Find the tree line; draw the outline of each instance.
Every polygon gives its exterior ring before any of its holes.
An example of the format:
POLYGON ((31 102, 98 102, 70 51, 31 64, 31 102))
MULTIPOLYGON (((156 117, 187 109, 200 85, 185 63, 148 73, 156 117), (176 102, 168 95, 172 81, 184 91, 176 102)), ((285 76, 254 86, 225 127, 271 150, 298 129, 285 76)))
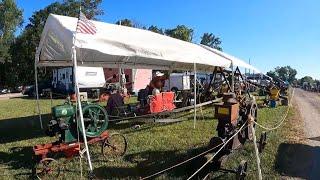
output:
MULTIPOLYGON (((67 16, 78 17, 80 5, 87 18, 96 20, 99 15, 103 15, 104 11, 100 7, 102 0, 85 0, 80 2, 77 0, 65 0, 54 2, 42 9, 34 12, 26 26, 22 28, 23 20, 23 10, 15 4, 15 0, 2 0, 0 3, 0 87, 4 86, 13 87, 20 85, 34 84, 34 58, 37 45, 38 46, 45 23, 47 18, 50 13, 67 16), (18 36, 15 36, 16 31, 19 27, 21 31, 18 36)), ((157 33, 165 35, 185 41, 192 42, 194 30, 184 25, 178 25, 171 29, 164 29, 154 25, 147 27, 142 27, 135 23, 129 19, 123 19, 116 22, 115 24, 148 30, 157 33)), ((211 33, 204 33, 201 38, 201 42, 200 43, 217 49, 222 50, 221 44, 222 42, 220 38, 211 33)), ((51 76, 49 67, 44 70, 40 71, 40 79, 47 79, 51 76)))
POLYGON ((280 79, 289 83, 296 86, 300 86, 302 87, 304 83, 309 83, 307 84, 319 86, 320 85, 320 81, 312 78, 311 76, 305 76, 299 79, 300 78, 296 78, 297 72, 298 71, 290 66, 285 66, 281 67, 276 67, 275 69, 268 72, 266 74, 274 79, 280 79))

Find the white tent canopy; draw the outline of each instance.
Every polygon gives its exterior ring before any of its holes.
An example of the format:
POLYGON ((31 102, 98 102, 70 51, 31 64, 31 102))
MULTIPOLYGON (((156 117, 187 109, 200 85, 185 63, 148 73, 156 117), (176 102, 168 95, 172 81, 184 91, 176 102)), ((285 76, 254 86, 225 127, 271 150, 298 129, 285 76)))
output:
MULTIPOLYGON (((170 70, 190 70, 195 72, 194 84, 195 92, 194 96, 196 97, 196 71, 213 71, 216 66, 220 67, 241 66, 247 66, 245 62, 231 56, 210 48, 172 38, 149 31, 140 29, 93 21, 92 22, 96 27, 97 31, 94 35, 88 34, 76 33, 77 21, 79 20, 76 18, 50 14, 46 22, 35 57, 35 75, 37 98, 37 103, 41 126, 42 128, 42 123, 40 109, 38 91, 37 66, 74 66, 74 73, 75 89, 79 111, 80 120, 83 132, 83 139, 89 164, 89 170, 93 169, 90 158, 90 155, 86 138, 84 121, 83 117, 78 84, 77 66, 97 66, 110 68, 115 67, 129 68, 134 69, 138 68, 170 70)), ((194 124, 196 121, 196 100, 194 106, 194 124)))
MULTIPOLYGON (((87 34, 77 33, 75 44, 77 48, 77 57, 78 65, 87 66, 94 66, 115 67, 140 68, 160 69, 167 70, 171 69, 192 70, 195 62, 198 71, 212 71, 214 66, 225 67, 230 67, 230 60, 213 52, 207 50, 196 44, 183 41, 149 31, 140 29, 94 21, 92 21, 97 29, 97 33, 93 35, 87 34)), ((42 35, 38 51, 39 55, 38 66, 72 66, 72 52, 73 40, 77 24, 77 18, 63 16, 50 14, 46 22, 42 35)))
POLYGON ((233 66, 236 66, 252 70, 256 73, 261 73, 261 71, 249 64, 244 61, 233 56, 221 51, 215 49, 207 46, 202 45, 200 45, 204 48, 210 51, 215 53, 220 56, 225 58, 233 62, 233 66))

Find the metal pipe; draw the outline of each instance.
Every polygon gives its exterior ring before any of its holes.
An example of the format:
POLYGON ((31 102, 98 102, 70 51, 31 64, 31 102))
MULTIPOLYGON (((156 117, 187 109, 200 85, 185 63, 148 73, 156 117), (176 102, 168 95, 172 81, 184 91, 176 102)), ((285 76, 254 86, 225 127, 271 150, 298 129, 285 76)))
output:
POLYGON ((35 71, 35 83, 36 97, 36 101, 39 118, 40 124, 41 129, 43 129, 42 117, 41 114, 39 101, 39 97, 38 82, 37 62, 39 59, 39 52, 37 47, 35 57, 34 67, 35 71))
POLYGON ((197 80, 196 81, 197 77, 196 72, 197 74, 196 67, 196 63, 194 63, 194 128, 195 130, 196 122, 196 114, 197 116, 196 111, 196 107, 197 101, 196 103, 197 97, 197 88, 196 84, 197 80))
POLYGON ((87 156, 89 167, 90 172, 94 171, 93 170, 92 164, 91 161, 90 154, 87 141, 86 132, 85 128, 83 115, 81 101, 80 97, 80 93, 78 84, 77 71, 77 62, 76 51, 75 42, 76 38, 76 34, 74 35, 73 44, 73 48, 72 46, 73 51, 72 55, 73 57, 74 78, 74 82, 76 97, 78 99, 76 99, 78 106, 80 118, 80 121, 83 134, 83 139, 87 156))

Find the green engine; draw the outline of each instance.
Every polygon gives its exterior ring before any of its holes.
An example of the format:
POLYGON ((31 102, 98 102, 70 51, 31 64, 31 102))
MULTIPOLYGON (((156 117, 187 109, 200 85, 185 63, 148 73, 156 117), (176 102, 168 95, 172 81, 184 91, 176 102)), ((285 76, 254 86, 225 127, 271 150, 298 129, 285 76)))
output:
MULTIPOLYGON (((67 143, 76 141, 78 138, 78 133, 81 139, 82 131, 80 119, 78 108, 70 103, 65 104, 56 106, 52 108, 52 119, 49 123, 46 132, 47 136, 59 136, 59 142, 63 142, 67 143)), ((87 104, 82 104, 82 108, 84 120, 86 135, 89 138, 98 137, 107 129, 108 125, 108 118, 106 110, 101 106, 97 104, 91 104, 85 103, 87 104)))

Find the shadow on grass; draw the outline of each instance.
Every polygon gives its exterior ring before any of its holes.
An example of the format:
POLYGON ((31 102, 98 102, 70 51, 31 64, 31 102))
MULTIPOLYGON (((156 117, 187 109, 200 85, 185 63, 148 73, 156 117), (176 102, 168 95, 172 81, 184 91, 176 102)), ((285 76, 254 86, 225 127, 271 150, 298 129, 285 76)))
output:
POLYGON ((8 152, 0 152, 0 162, 1 164, 5 164, 7 167, 8 168, 16 170, 22 169, 26 169, 27 171, 28 172, 16 174, 15 175, 18 180, 20 176, 30 176, 31 174, 31 169, 32 169, 34 165, 32 160, 33 150, 31 146, 27 146, 25 147, 14 147, 9 149, 8 152))
MULTIPOLYGON (((45 131, 40 128, 39 116, 30 116, 26 117, 21 117, 8 119, 0 120, 0 144, 8 143, 23 140, 37 138, 45 136, 44 132, 45 131)), ((42 116, 42 120, 44 127, 48 123, 51 117, 50 114, 45 114, 43 115, 42 116)))
MULTIPOLYGON (((137 165, 133 167, 113 167, 103 166, 95 169, 94 173, 97 178, 106 179, 112 178, 127 179, 127 178, 134 179, 145 177, 177 164, 185 160, 205 151, 207 147, 202 147, 194 149, 184 153, 182 153, 176 150, 164 151, 146 151, 138 153, 126 155, 123 159, 137 165)), ((159 177, 166 179, 170 179, 185 178, 189 175, 197 170, 203 163, 203 159, 197 158, 182 165, 172 169, 164 173, 157 176, 152 177, 152 179, 159 177)))
POLYGON ((303 144, 297 144, 281 143, 278 149, 275 165, 275 170, 284 176, 294 177, 298 177, 304 179, 320 179, 320 147, 316 147, 303 144))

